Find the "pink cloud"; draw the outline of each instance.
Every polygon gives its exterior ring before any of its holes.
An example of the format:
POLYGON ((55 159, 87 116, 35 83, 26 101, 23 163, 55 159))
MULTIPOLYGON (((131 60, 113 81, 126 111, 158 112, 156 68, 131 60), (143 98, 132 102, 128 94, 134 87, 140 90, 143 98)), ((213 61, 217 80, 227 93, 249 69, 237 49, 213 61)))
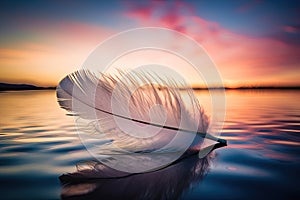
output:
POLYGON ((132 8, 131 12, 126 13, 127 16, 131 18, 143 19, 144 20, 149 20, 151 17, 153 9, 152 7, 141 7, 133 9, 132 8))
MULTIPOLYGON (((154 26, 170 28, 186 34, 190 36, 200 43, 208 52, 219 68, 222 74, 225 79, 231 79, 242 80, 247 79, 252 80, 259 79, 280 79, 282 74, 290 73, 292 71, 299 70, 300 47, 295 44, 286 43, 271 37, 252 37, 236 33, 223 27, 219 24, 215 22, 209 21, 200 17, 191 9, 191 5, 181 2, 173 5, 163 4, 159 7, 149 4, 147 12, 152 14, 144 16, 140 18, 131 18, 137 21, 139 25, 146 26, 154 26), (153 18, 153 13, 158 13, 155 19, 153 18)), ((290 27, 285 27, 286 32, 294 32, 295 30, 290 27)), ((131 10, 128 10, 127 16, 131 16, 131 10)), ((135 8, 134 13, 138 12, 138 8, 135 8)), ((283 82, 288 80, 281 79, 283 82)))
POLYGON ((153 1, 148 4, 131 4, 127 7, 129 7, 129 11, 124 13, 124 15, 140 23, 140 24, 148 26, 157 25, 176 30, 181 32, 185 32, 185 22, 182 17, 182 13, 189 13, 194 12, 193 8, 190 5, 180 1, 176 1, 176 2, 171 4, 166 2, 160 1, 153 1))
POLYGON ((300 26, 284 26, 283 29, 285 32, 290 33, 300 33, 300 26))

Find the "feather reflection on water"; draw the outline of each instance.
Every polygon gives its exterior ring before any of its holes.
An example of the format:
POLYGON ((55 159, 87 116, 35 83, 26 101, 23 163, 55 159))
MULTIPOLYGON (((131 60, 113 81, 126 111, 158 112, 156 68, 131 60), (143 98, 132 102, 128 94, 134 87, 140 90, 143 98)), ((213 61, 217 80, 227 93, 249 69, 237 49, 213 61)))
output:
POLYGON ((185 190, 187 190, 202 179, 208 171, 211 161, 214 156, 214 153, 209 153, 206 157, 199 159, 196 154, 187 156, 182 158, 168 166, 162 169, 146 173, 134 174, 118 171, 108 167, 97 161, 91 161, 77 167, 78 171, 77 172, 60 176, 60 180, 63 185, 61 192, 61 198, 64 199, 143 199, 178 199, 185 190))

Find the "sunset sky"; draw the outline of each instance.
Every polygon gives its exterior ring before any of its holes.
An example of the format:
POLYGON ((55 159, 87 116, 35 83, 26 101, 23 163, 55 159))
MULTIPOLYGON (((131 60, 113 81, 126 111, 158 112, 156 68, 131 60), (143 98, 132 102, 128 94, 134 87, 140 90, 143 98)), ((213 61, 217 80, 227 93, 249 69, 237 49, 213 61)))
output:
POLYGON ((80 68, 82 64, 89 54, 99 43, 112 35, 128 29, 151 26, 169 28, 183 33, 191 37, 203 46, 217 66, 226 86, 291 85, 300 85, 300 1, 294 1, 191 1, 152 1, 141 3, 137 1, 108 1, 104 3, 100 1, 76 1, 66 0, 62 1, 0 1, 0 82, 17 83, 26 83, 44 86, 56 86, 64 76, 80 68))

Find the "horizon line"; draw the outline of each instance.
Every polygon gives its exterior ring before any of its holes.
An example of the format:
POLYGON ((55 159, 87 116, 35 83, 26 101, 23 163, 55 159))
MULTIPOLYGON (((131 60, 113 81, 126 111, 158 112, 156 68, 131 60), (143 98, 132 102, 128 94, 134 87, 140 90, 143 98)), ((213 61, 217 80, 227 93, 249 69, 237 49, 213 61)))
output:
MULTIPOLYGON (((248 86, 230 87, 226 86, 222 87, 223 86, 217 87, 219 86, 209 87, 199 87, 199 86, 188 88, 177 88, 180 90, 192 89, 195 90, 259 90, 276 89, 289 90, 287 89, 300 90, 300 85, 286 85, 276 86, 264 85, 266 86, 260 85, 262 86, 248 86)), ((7 83, 0 82, 0 91, 17 90, 55 90, 57 86, 38 86, 31 84, 25 84, 19 83, 15 84, 7 83)))

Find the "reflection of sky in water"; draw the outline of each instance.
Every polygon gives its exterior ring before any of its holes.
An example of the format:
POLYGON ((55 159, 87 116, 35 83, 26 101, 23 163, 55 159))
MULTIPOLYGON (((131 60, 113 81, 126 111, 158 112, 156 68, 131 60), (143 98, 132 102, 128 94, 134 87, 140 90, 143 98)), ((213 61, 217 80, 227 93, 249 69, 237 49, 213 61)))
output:
MULTIPOLYGON (((221 137, 229 141, 229 145, 225 148, 244 148, 258 150, 264 156, 271 158, 276 158, 284 160, 289 160, 298 159, 297 155, 297 151, 293 151, 294 147, 299 147, 300 143, 300 139, 298 134, 300 130, 300 113, 299 115, 300 106, 298 102, 300 98, 300 91, 262 91, 251 90, 247 91, 226 91, 226 101, 226 118, 222 132, 221 137), (288 148, 292 151, 283 151, 288 148)), ((199 91, 197 94, 204 107, 210 111, 209 98, 206 91, 199 91)))
MULTIPOLYGON (((297 173, 299 167, 300 139, 299 135, 300 129, 300 107, 299 103, 300 91, 227 91, 227 102, 226 119, 221 137, 228 140, 228 147, 215 150, 216 155, 211 164, 207 175, 201 180, 194 182, 182 192, 183 198, 216 198, 225 195, 229 198, 249 198, 260 197, 281 198, 296 195, 298 181, 300 177, 297 173)), ((65 111, 58 107, 54 91, 27 91, 22 92, 10 92, 0 93, 0 186, 1 195, 8 197, 28 196, 39 199, 44 198, 59 198, 61 189, 58 177, 64 173, 77 171, 75 165, 81 161, 92 159, 81 143, 74 128, 72 118, 65 116, 65 111)), ((208 93, 203 90, 196 93, 209 115, 211 111, 208 93)), ((113 192, 119 192, 116 188, 113 192)))

